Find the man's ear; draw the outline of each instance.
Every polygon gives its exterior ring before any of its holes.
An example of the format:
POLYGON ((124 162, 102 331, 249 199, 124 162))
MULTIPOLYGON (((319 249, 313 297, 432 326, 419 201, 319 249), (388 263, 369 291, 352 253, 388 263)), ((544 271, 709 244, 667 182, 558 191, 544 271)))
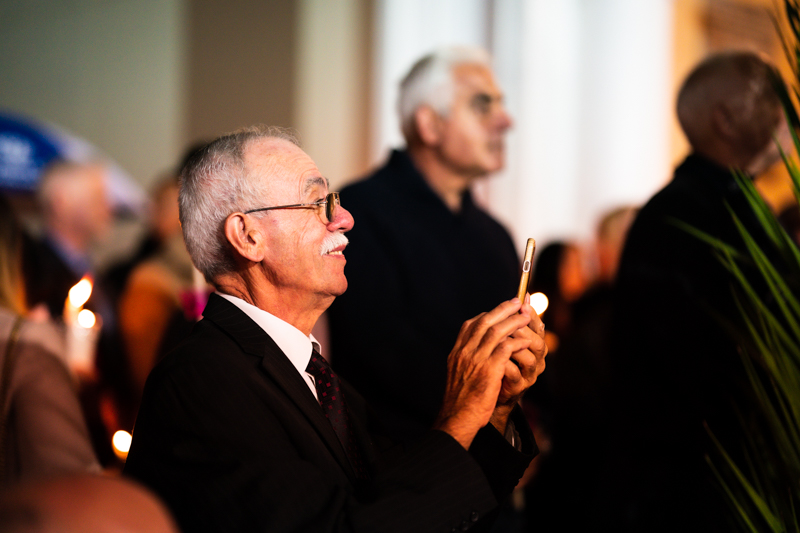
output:
POLYGON ((263 233, 259 225, 255 224, 255 219, 242 213, 233 213, 226 218, 224 225, 224 230, 226 238, 231 245, 241 257, 249 261, 258 262, 262 261, 264 257, 264 249, 265 241, 263 233))
POLYGON ((734 114, 728 106, 723 103, 717 103, 712 109, 712 113, 711 118, 715 134, 719 136, 728 142, 738 142, 740 134, 734 114))
POLYGON ((424 105, 417 108, 414 114, 414 120, 419 137, 422 142, 427 145, 438 145, 442 137, 443 123, 441 118, 435 110, 429 106, 424 105))

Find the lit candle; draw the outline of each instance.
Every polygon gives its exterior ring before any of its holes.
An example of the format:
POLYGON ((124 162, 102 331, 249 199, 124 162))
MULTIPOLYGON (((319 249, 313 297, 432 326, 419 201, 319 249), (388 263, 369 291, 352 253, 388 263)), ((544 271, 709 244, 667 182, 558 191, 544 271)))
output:
POLYGON ((92 289, 92 284, 91 280, 88 276, 84 276, 80 281, 69 290, 64 309, 64 319, 65 323, 70 324, 75 323, 77 317, 83 306, 88 300, 91 295, 92 289))
POLYGON ((126 460, 130 447, 132 439, 131 434, 123 430, 117 430, 112 437, 112 444, 115 455, 121 460, 126 460))
POLYGON ((89 310, 83 309, 83 305, 88 301, 92 291, 92 282, 88 276, 84 276, 77 284, 70 289, 64 308, 64 321, 66 328, 66 347, 67 363, 70 369, 80 377, 92 377, 94 373, 94 363, 96 346, 99 334, 99 326, 97 317, 89 310))

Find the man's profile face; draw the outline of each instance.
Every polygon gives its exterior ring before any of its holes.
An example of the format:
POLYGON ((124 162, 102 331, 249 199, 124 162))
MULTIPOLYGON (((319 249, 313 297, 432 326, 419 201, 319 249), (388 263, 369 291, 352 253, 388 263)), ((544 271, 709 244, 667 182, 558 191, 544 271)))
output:
POLYGON ((454 91, 453 102, 448 116, 442 118, 443 132, 439 148, 442 159, 460 174, 466 177, 479 177, 499 170, 503 167, 505 151, 504 141, 505 133, 511 126, 511 120, 502 103, 502 93, 496 83, 491 70, 481 64, 464 64, 456 67, 453 72, 454 91))
MULTIPOLYGON (((268 211, 260 219, 265 235, 266 255, 262 265, 271 284, 300 303, 303 298, 316 297, 326 299, 341 295, 348 287, 344 273, 345 259, 342 244, 329 245, 336 237, 352 228, 353 220, 349 212, 339 206, 332 221, 326 223, 323 209, 283 209, 268 211)), ((266 180, 267 197, 261 199, 265 207, 291 204, 310 203, 325 199, 328 189, 328 185, 311 158, 297 146, 279 139, 267 139, 250 143, 244 154, 247 171, 253 180, 266 180)))

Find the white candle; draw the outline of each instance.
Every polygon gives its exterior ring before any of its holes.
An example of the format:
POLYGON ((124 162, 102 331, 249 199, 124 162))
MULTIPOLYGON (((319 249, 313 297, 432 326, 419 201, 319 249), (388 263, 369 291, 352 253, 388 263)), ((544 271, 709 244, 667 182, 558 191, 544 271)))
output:
POLYGON ((92 291, 92 282, 88 276, 84 276, 77 284, 70 289, 64 308, 64 321, 66 329, 66 348, 67 364, 72 371, 79 376, 90 377, 94 375, 94 363, 96 348, 100 330, 99 319, 90 311, 82 308, 88 300, 92 291))

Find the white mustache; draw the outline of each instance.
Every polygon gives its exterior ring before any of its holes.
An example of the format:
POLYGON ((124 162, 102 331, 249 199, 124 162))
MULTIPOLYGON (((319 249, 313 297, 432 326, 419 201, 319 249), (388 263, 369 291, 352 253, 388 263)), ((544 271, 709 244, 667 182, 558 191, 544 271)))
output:
POLYGON ((325 238, 321 246, 320 255, 325 255, 332 251, 336 248, 340 246, 346 246, 349 242, 346 236, 342 233, 334 233, 325 238))

